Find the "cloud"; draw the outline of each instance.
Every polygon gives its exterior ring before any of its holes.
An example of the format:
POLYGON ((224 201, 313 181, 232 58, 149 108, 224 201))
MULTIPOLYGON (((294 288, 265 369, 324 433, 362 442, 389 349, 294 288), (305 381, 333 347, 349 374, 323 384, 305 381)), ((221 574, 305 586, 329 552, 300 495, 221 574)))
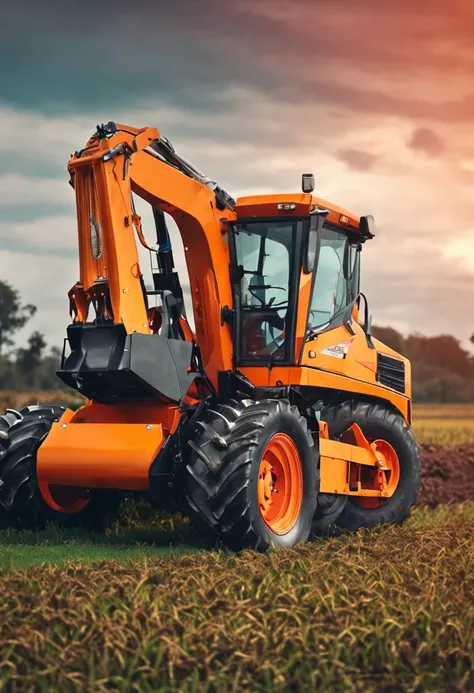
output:
POLYGON ((338 152, 337 153, 338 158, 345 163, 351 169, 362 172, 366 172, 371 170, 377 160, 377 156, 372 155, 366 152, 354 149, 345 149, 338 152))
POLYGON ((74 194, 69 185, 67 175, 59 179, 27 176, 19 173, 11 173, 0 176, 0 210, 10 207, 44 205, 74 208, 74 194))
MULTIPOLYGON (((17 252, 33 252, 39 255, 54 254, 61 256, 67 255, 71 256, 77 254, 77 241, 76 220, 74 216, 47 216, 28 222, 17 223, 13 222, 7 223, 0 221, 0 249, 11 249, 17 252)), ((43 279, 47 281, 46 272, 43 279)))
POLYGON ((415 151, 434 157, 440 156, 444 152, 446 147, 444 142, 438 137, 434 131, 429 128, 416 128, 408 145, 408 146, 415 151))
POLYGON ((0 130, 6 135, 0 139, 0 158, 8 160, 10 166, 10 170, 15 169, 17 158, 28 161, 35 161, 39 167, 43 164, 47 166, 54 165, 64 172, 70 154, 78 145, 74 142, 84 143, 91 134, 94 128, 89 115, 80 117, 74 114, 49 116, 38 112, 33 108, 28 110, 0 101, 0 130))
POLYGON ((273 100, 335 105, 349 111, 401 115, 415 119, 469 121, 474 113, 474 98, 471 78, 474 66, 471 26, 474 20, 474 6, 465 0, 454 0, 448 5, 440 0, 430 3, 430 14, 407 0, 392 6, 371 0, 356 4, 351 0, 322 0, 312 4, 299 0, 261 0, 257 3, 246 0, 224 3, 213 0, 178 0, 163 5, 149 0, 138 0, 132 5, 124 0, 115 1, 112 13, 107 3, 91 2, 69 3, 67 12, 59 12, 56 0, 42 1, 40 13, 34 0, 18 0, 5 10, 0 28, 0 59, 10 67, 0 76, 0 91, 7 102, 23 106, 32 104, 46 113, 75 113, 107 108, 117 109, 158 99, 163 106, 175 105, 188 113, 215 114, 220 105, 220 95, 228 89, 239 88, 265 92, 273 100), (20 50, 17 37, 25 34, 24 16, 33 16, 32 28, 20 50))
MULTIPOLYGON (((427 242, 420 242, 413 238, 407 238, 398 243, 394 243, 395 233, 390 232, 377 240, 378 248, 367 243, 362 253, 363 273, 362 290, 367 293, 375 324, 392 325, 404 333, 417 331, 430 335, 445 333, 454 334, 463 340, 469 340, 474 325, 465 318, 471 314, 472 292, 459 288, 474 286, 474 266, 469 267, 463 260, 452 253, 450 257, 440 249, 427 242)), ((466 243, 463 251, 468 251, 472 244, 466 243)))

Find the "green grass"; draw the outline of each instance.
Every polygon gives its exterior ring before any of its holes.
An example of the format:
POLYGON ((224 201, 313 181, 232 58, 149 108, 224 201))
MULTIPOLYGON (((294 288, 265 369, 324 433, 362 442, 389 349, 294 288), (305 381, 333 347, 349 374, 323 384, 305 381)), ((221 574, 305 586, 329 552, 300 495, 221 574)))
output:
POLYGON ((132 527, 126 525, 128 517, 124 517, 121 524, 117 524, 107 535, 92 534, 79 530, 67 530, 53 527, 37 532, 6 530, 0 531, 0 568, 27 568, 31 566, 44 564, 63 565, 68 562, 80 563, 84 565, 103 560, 114 560, 122 563, 147 558, 194 554, 202 548, 197 538, 192 533, 188 525, 170 522, 166 526, 163 520, 154 523, 148 523, 149 528, 135 519, 132 527))
POLYGON ((123 563, 147 557, 160 557, 189 554, 195 553, 199 548, 187 545, 173 545, 167 546, 153 545, 150 537, 150 546, 139 542, 117 542, 111 543, 105 539, 72 536, 57 540, 51 540, 48 533, 40 533, 38 537, 27 536, 23 533, 18 536, 13 536, 4 532, 0 534, 0 568, 27 568, 31 566, 44 564, 63 565, 67 562, 72 562, 84 565, 103 560, 113 560, 123 563))
MULTIPOLYGON (((379 693, 454 691, 468 692, 474 688, 474 503, 435 509, 417 508, 406 524, 325 539, 289 550, 261 555, 248 551, 235 556, 225 551, 199 551, 194 547, 169 546, 169 535, 119 530, 102 544, 75 536, 88 555, 86 562, 71 561, 59 567, 38 565, 22 570, 10 566, 0 570, 0 691, 19 692, 73 691, 170 692, 315 691, 379 693), (102 551, 120 552, 115 559, 89 564, 102 551), (136 550, 139 560, 132 561, 121 551, 136 550)), ((62 561, 70 549, 68 534, 53 533, 40 535, 2 534, 0 547, 25 547, 40 558, 55 544, 62 548, 62 561)))

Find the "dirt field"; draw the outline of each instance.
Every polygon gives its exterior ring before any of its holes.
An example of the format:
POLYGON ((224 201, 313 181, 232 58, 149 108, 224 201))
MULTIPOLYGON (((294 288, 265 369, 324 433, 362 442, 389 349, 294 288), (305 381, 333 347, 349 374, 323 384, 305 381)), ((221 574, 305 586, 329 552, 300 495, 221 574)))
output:
POLYGON ((414 407, 413 430, 421 448, 422 464, 422 488, 418 503, 433 506, 441 504, 452 504, 474 499, 474 405, 423 405, 414 407))
POLYGON ((419 504, 425 504, 434 507, 440 504, 453 504, 474 499, 474 445, 463 445, 452 447, 437 445, 421 444, 422 464, 422 488, 419 498, 419 504))

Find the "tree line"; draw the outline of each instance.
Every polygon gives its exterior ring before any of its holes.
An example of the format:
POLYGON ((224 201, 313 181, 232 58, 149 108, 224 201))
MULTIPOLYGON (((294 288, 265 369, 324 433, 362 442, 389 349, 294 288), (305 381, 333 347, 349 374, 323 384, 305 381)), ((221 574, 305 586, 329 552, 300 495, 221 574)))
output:
POLYGON ((24 304, 18 291, 6 282, 0 280, 0 390, 14 390, 18 391, 35 390, 64 389, 64 386, 55 374, 59 365, 61 352, 57 346, 49 348, 43 334, 38 331, 33 331, 29 337, 25 347, 14 348, 14 336, 18 331, 26 326, 28 322, 37 312, 36 306, 29 304, 24 304))
MULTIPOLYGON (((455 403, 464 402, 474 402, 474 356, 462 348, 460 341, 452 335, 446 334, 429 337, 416 332, 405 337, 393 328, 387 327, 373 327, 373 335, 378 339, 391 348, 402 354, 411 361, 412 371, 412 392, 414 401, 419 402, 455 403)), ((474 343, 474 334, 470 341, 474 343)))
MULTIPOLYGON (((373 335, 391 348, 409 358, 412 364, 413 400, 420 402, 474 402, 474 356, 464 349, 457 338, 446 334, 430 337, 417 333, 404 336, 391 327, 373 327, 373 335)), ((25 347, 14 348, 14 335, 25 326, 38 310, 33 304, 24 304, 18 291, 7 282, 0 281, 0 390, 15 390, 19 391, 61 389, 65 388, 55 374, 60 362, 60 349, 56 346, 49 348, 43 334, 38 331, 32 331, 25 347)))

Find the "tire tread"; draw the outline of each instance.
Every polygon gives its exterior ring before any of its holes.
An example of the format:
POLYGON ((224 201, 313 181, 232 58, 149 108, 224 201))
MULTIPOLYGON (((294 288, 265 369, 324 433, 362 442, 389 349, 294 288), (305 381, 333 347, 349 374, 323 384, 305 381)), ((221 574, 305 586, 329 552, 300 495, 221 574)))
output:
POLYGON ((231 548, 238 550, 247 546, 259 550, 268 549, 268 543, 254 527, 247 490, 251 481, 252 462, 270 416, 283 412, 295 419, 295 426, 300 426, 311 448, 315 443, 308 431, 306 421, 299 413, 296 407, 292 407, 287 400, 264 400, 257 402, 242 400, 214 406, 207 413, 205 420, 198 427, 198 436, 193 440, 188 441, 188 452, 186 466, 186 511, 199 532, 205 524, 211 534, 231 548))
POLYGON ((380 508, 363 511, 359 506, 356 510, 350 498, 335 523, 346 530, 355 531, 362 527, 371 527, 385 523, 401 524, 410 516, 411 508, 416 502, 421 488, 421 470, 420 449, 411 430, 401 414, 391 405, 355 399, 349 399, 340 404, 330 406, 323 410, 322 418, 328 425, 331 438, 337 438, 353 423, 358 423, 364 432, 364 425, 380 425, 385 428, 388 436, 393 436, 399 447, 397 454, 403 453, 410 476, 399 481, 399 488, 403 487, 404 493, 397 492, 380 508))

